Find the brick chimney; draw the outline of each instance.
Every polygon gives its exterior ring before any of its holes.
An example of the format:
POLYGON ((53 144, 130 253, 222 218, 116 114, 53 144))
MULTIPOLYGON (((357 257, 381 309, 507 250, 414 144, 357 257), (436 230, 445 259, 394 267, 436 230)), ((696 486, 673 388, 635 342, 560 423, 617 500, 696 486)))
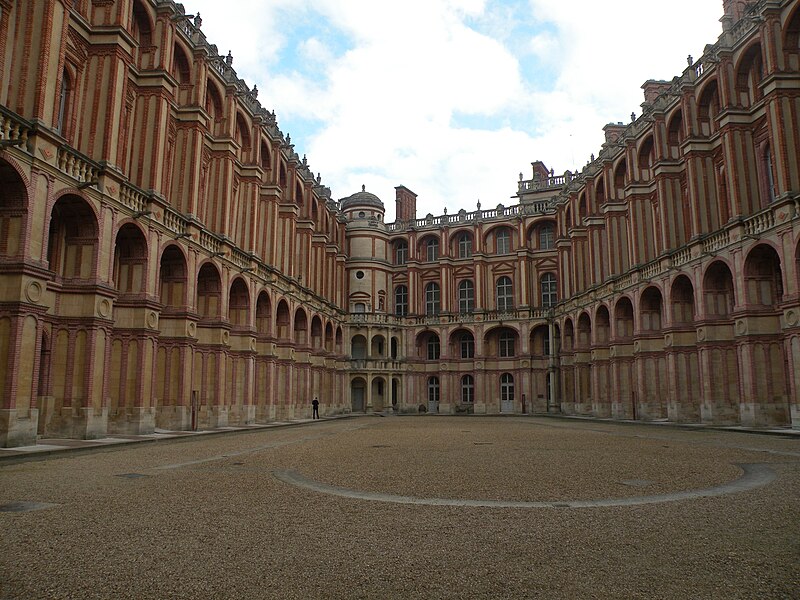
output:
POLYGON ((742 17, 747 9, 754 2, 743 0, 723 0, 724 18, 730 20, 732 24, 738 22, 742 17))
POLYGON ((645 103, 653 103, 659 95, 669 90, 671 86, 671 82, 660 80, 648 80, 641 86, 644 91, 645 103))
POLYGON ((412 221, 416 219, 416 201, 417 195, 403 185, 396 187, 396 220, 401 221, 412 221))
POLYGON ((616 142, 620 137, 625 130, 627 126, 620 122, 617 123, 610 123, 604 126, 603 129, 605 136, 606 144, 612 144, 616 142))
POLYGON ((533 170, 533 179, 546 179, 550 177, 550 174, 544 163, 540 161, 531 162, 533 170))

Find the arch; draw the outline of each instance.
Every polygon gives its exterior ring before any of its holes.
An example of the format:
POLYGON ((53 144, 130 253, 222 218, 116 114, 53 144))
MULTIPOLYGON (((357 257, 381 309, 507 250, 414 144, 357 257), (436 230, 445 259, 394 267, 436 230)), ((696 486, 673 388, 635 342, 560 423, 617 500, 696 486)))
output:
POLYGON ((672 283, 670 295, 672 310, 671 316, 673 324, 678 325, 684 325, 693 323, 695 319, 694 292, 694 288, 691 281, 688 276, 681 274, 676 277, 672 283))
POLYGON ((206 84, 206 97, 205 108, 210 117, 212 134, 221 135, 222 131, 222 124, 225 118, 222 99, 223 95, 217 85, 212 78, 208 78, 206 84))
POLYGON ((717 80, 713 79, 706 84, 698 96, 698 122, 700 129, 699 134, 705 136, 710 136, 717 131, 717 125, 716 120, 720 110, 720 105, 717 80))
POLYGON ((294 202, 297 206, 302 208, 304 205, 304 194, 303 187, 300 181, 296 179, 295 181, 294 194, 293 198, 294 202))
POLYGON ((440 241, 438 237, 434 235, 427 235, 421 239, 418 245, 418 256, 420 256, 422 261, 427 262, 434 262, 438 260, 439 256, 440 241))
POLYGON ((98 222, 92 206, 83 198, 77 195, 68 193, 60 197, 55 203, 52 210, 48 238, 48 260, 50 269, 59 277, 66 279, 90 280, 96 276, 96 265, 99 242, 98 234, 99 230, 98 222))
POLYGON ((550 355, 550 342, 549 327, 543 323, 533 328, 530 335, 530 350, 532 356, 545 357, 550 355))
POLYGON ((627 162, 624 154, 617 164, 614 169, 614 187, 616 200, 622 200, 624 197, 624 189, 628 182, 627 162))
POLYGON ((0 159, 0 257, 10 257, 19 255, 23 250, 21 242, 23 237, 24 227, 27 215, 28 199, 27 188, 23 179, 13 165, 4 160, 0 159))
POLYGON ((387 348, 385 335, 377 334, 372 337, 370 345, 370 358, 386 358, 386 354, 387 348))
POLYGON ((391 348, 390 351, 390 355, 391 359, 395 360, 399 358, 399 338, 392 335, 390 344, 391 348))
POLYGON ((310 331, 311 341, 311 345, 314 350, 319 351, 324 349, 323 331, 322 320, 318 315, 313 315, 311 322, 311 327, 310 331))
POLYGON ((787 65, 787 71, 794 72, 800 71, 800 5, 794 11, 789 19, 787 19, 783 35, 784 38, 783 43, 785 58, 787 65))
POLYGON ((452 241, 453 247, 451 248, 450 255, 462 259, 472 257, 474 248, 474 239, 472 233, 469 231, 463 230, 455 233, 452 237, 452 241))
POLYGON ((343 354, 343 332, 341 326, 337 326, 336 328, 335 343, 336 352, 339 356, 343 354))
POLYGON ((555 246, 555 237, 556 227, 554 221, 541 221, 535 225, 534 232, 535 239, 531 239, 533 247, 539 250, 552 250, 555 246))
POLYGON ((206 262, 201 267, 198 273, 197 280, 197 310, 202 319, 219 319, 221 315, 221 297, 222 293, 220 272, 212 262, 206 262))
POLYGON ((236 116, 236 140, 240 146, 240 156, 243 157, 250 153, 251 147, 251 140, 250 129, 245 118, 242 113, 237 111, 236 116))
POLYGON ((597 309, 595 315, 595 339, 598 344, 608 343, 610 339, 610 315, 608 307, 604 305, 600 305, 597 309))
POLYGON ((662 324, 662 310, 663 300, 661 291, 655 286, 648 286, 642 293, 640 300, 640 308, 641 330, 646 331, 660 331, 662 324))
POLYGON ((295 313, 294 322, 294 341, 299 346, 307 346, 309 341, 308 334, 308 319, 306 311, 302 307, 298 307, 295 313))
POLYGON ((266 142, 262 140, 260 147, 260 163, 261 167, 264 172, 265 176, 267 176, 271 173, 272 167, 272 160, 270 151, 269 146, 266 142))
POLYGON ((597 208, 605 204, 606 203, 605 182, 605 178, 600 175, 594 189, 595 193, 595 208, 590 212, 595 213, 597 212, 597 208))
POLYGON ((592 332, 591 319, 588 313, 584 311, 579 316, 577 324, 577 333, 576 346, 577 348, 586 349, 590 347, 592 342, 592 332))
POLYGON ((132 8, 131 29, 132 36, 136 42, 136 52, 135 61, 141 70, 151 68, 150 60, 154 53, 154 19, 149 13, 145 3, 138 0, 134 0, 132 8))
POLYGON ((276 327, 276 338, 285 342, 291 340, 291 320, 290 311, 288 303, 285 299, 281 299, 278 303, 276 311, 275 323, 276 327))
POLYGON ((475 357, 475 341, 473 333, 469 329, 463 328, 458 328, 451 333, 449 345, 451 349, 450 356, 459 359, 471 359, 475 357))
POLYGON ((571 318, 567 318, 564 322, 563 329, 563 337, 562 346, 565 351, 570 352, 574 350, 574 329, 573 322, 571 318))
POLYGON ((350 346, 351 344, 351 358, 357 360, 363 360, 367 358, 367 340, 365 336, 361 334, 356 334, 351 339, 350 346))
POLYGON ((706 316, 714 318, 727 318, 735 307, 735 298, 733 278, 731 271, 727 264, 720 260, 715 260, 706 270, 703 281, 703 292, 706 316))
POLYGON ((644 140, 639 147, 637 155, 637 162, 642 180, 649 180, 652 174, 651 170, 655 161, 654 140, 653 135, 649 135, 644 140))
POLYGON ((615 306, 615 338, 619 340, 629 339, 633 336, 634 328, 634 314, 632 302, 627 296, 623 296, 617 302, 615 306))
POLYGON ((271 335, 272 331, 272 304, 269 293, 265 290, 262 290, 258 295, 256 306, 256 330, 258 334, 265 336, 271 335))
POLYGON ((485 348, 485 354, 488 356, 494 356, 502 358, 511 358, 516 356, 519 345, 519 332, 514 328, 500 325, 487 331, 484 336, 485 348))
POLYGON ((113 279, 114 285, 121 296, 128 295, 139 295, 145 292, 147 281, 147 260, 148 254, 146 238, 140 228, 135 224, 130 222, 122 225, 118 231, 115 242, 113 272, 113 279))
POLYGON ((371 388, 371 398, 372 406, 374 411, 381 411, 387 406, 385 401, 387 392, 386 389, 386 380, 381 376, 376 376, 372 379, 371 388))
POLYGON ((429 330, 425 330, 418 334, 416 340, 416 347, 418 358, 425 360, 439 360, 441 356, 441 342, 438 334, 429 330))
POLYGON ((179 246, 173 243, 166 246, 161 254, 159 276, 159 300, 166 310, 178 310, 186 307, 187 300, 186 296, 188 288, 188 269, 185 255, 179 246))
POLYGON ((494 253, 498 255, 503 255, 511 253, 513 246, 513 232, 509 227, 502 225, 491 228, 485 233, 485 247, 494 249, 494 253))
POLYGON ((232 283, 229 290, 228 313, 228 319, 234 327, 241 328, 249 326, 250 322, 250 303, 249 290, 245 280, 241 277, 236 277, 232 283))
MULTIPOLYGON (((173 58, 172 71, 173 75, 178 82, 180 86, 187 86, 191 84, 191 64, 182 45, 176 41, 173 48, 173 58)), ((184 99, 182 98, 182 105, 184 99)))
POLYGON ((738 105, 744 107, 750 107, 762 98, 762 93, 760 88, 760 84, 764 76, 763 65, 762 50, 760 42, 756 41, 745 50, 742 54, 739 63, 736 68, 735 84, 736 100, 738 105))
POLYGON ((579 226, 583 226, 583 220, 588 216, 588 212, 586 196, 586 191, 584 190, 579 194, 578 199, 578 208, 577 213, 578 217, 576 225, 579 226))
POLYGON ((679 109, 673 113, 669 119, 667 127, 667 143, 669 150, 669 158, 674 159, 679 159, 682 155, 681 145, 685 137, 683 125, 683 112, 679 109))
POLYGON ((366 412, 366 391, 367 385, 366 380, 360 377, 356 377, 351 382, 350 388, 351 396, 351 408, 352 412, 366 412))
POLYGON ((327 353, 332 353, 334 349, 334 333, 332 324, 329 321, 325 326, 324 343, 325 349, 327 353))
POLYGON ((774 307, 782 302, 784 290, 780 257, 772 246, 765 244, 759 244, 749 251, 745 260, 744 272, 745 288, 745 298, 748 305, 767 306, 774 307))

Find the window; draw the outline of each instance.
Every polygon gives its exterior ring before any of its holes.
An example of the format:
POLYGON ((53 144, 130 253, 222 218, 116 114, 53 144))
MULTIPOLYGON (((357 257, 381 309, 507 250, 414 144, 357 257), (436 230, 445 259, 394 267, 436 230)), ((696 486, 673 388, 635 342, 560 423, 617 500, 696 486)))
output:
POLYGON ((474 283, 470 280, 464 280, 459 283, 458 290, 459 313, 468 313, 473 311, 474 307, 474 283))
POLYGON ((550 337, 549 332, 550 331, 546 332, 543 338, 543 355, 546 356, 550 356, 551 352, 550 351, 550 337))
POLYGON ((439 314, 440 310, 440 289, 438 283, 428 283, 425 288, 425 307, 426 311, 425 314, 429 316, 434 316, 439 314))
POLYGON ((395 288, 395 314, 398 316, 406 316, 408 313, 408 288, 404 285, 400 285, 395 288))
POLYGON ((499 336, 498 343, 499 357, 513 357, 515 354, 515 344, 514 333, 507 331, 502 331, 499 336))
POLYGON ((395 259, 394 263, 398 265, 406 264, 407 260, 408 252, 408 247, 406 241, 401 241, 396 244, 395 249, 395 259))
POLYGON ((428 379, 428 400, 430 404, 430 402, 439 403, 439 378, 434 376, 428 379))
POLYGON ((510 233, 508 229, 502 228, 497 231, 496 238, 496 254, 508 254, 510 251, 510 233))
POLYGON ((501 375, 500 384, 500 388, 501 402, 512 402, 514 399, 514 384, 513 377, 510 373, 505 373, 501 375))
POLYGON ((439 244, 438 239, 433 238, 426 241, 426 258, 428 262, 432 262, 438 260, 439 252, 439 244))
POLYGON ((557 301, 556 279, 555 275, 551 273, 548 273, 542 276, 540 283, 541 287, 541 305, 544 307, 550 307, 555 305, 557 301))
POLYGON ((474 401, 474 378, 470 375, 465 375, 461 381, 461 403, 467 403, 472 404, 474 401))
POLYGON ((427 360, 438 360, 440 357, 440 342, 438 336, 434 335, 429 335, 427 342, 427 360))
POLYGON ((510 278, 504 276, 497 280, 496 288, 497 310, 500 311, 507 311, 513 309, 513 286, 510 278))
POLYGON ((458 239, 458 254, 459 258, 468 258, 472 256, 472 240, 471 236, 467 233, 462 233, 458 239))
POLYGON ((56 130, 63 135, 65 127, 66 115, 66 110, 68 105, 70 89, 69 75, 65 68, 62 73, 62 79, 59 100, 59 105, 57 117, 56 130))
POLYGON ((366 311, 366 304, 364 303, 355 303, 354 308, 354 312, 357 313, 365 313, 366 311))
POLYGON ((474 358, 474 339, 471 333, 466 332, 462 335, 459 341, 460 349, 460 354, 462 359, 467 359, 474 358))
POLYGON ((539 249, 544 250, 548 250, 554 248, 554 226, 550 223, 546 223, 539 228, 539 249))

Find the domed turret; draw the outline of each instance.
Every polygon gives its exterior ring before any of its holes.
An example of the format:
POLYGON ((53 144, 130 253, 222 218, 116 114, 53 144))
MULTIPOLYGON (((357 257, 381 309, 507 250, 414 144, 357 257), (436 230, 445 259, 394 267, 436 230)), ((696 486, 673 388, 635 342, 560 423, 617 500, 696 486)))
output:
POLYGON ((349 220, 357 219, 376 218, 381 222, 385 213, 385 208, 383 203, 379 197, 373 193, 367 192, 364 185, 362 185, 362 190, 350 196, 340 200, 340 209, 349 220))

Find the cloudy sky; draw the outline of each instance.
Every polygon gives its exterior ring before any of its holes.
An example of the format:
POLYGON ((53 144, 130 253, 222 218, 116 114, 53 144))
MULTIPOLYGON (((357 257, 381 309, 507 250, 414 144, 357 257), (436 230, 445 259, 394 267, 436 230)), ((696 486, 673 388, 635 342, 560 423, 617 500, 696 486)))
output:
POLYGON ((484 208, 512 204, 520 171, 530 179, 532 161, 541 160, 558 174, 582 167, 603 143, 602 126, 609 122, 628 122, 643 100, 641 85, 646 79, 671 79, 687 67, 686 55, 700 56, 706 43, 714 43, 721 31, 722 0, 356 0, 184 0, 186 13, 201 12, 203 33, 224 54, 232 50, 234 69, 250 86, 257 85, 262 106, 276 111, 280 130, 291 135, 296 150, 339 199, 360 190, 362 183, 385 202, 387 223, 394 220, 394 186, 404 185, 418 194, 417 217, 474 208, 479 199, 484 208))

